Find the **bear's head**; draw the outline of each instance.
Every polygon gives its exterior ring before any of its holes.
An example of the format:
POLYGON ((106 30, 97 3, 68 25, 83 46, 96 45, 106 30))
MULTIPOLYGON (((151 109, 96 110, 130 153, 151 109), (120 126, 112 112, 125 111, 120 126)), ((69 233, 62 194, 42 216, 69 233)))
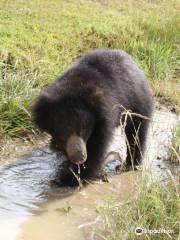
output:
POLYGON ((42 130, 46 132, 52 136, 52 144, 51 144, 54 149, 64 151, 70 161, 74 164, 81 164, 85 162, 87 158, 87 149, 86 151, 87 142, 91 135, 94 127, 95 122, 94 117, 90 110, 80 101, 78 99, 69 97, 59 99, 55 97, 53 99, 46 94, 42 94, 39 98, 35 104, 33 109, 34 121, 37 126, 42 130))

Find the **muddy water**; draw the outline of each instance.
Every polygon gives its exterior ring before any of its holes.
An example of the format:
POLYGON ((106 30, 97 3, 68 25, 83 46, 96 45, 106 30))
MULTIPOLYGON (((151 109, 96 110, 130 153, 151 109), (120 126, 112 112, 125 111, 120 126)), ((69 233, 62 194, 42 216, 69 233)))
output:
MULTIPOLYGON (((136 184, 142 172, 130 172, 114 175, 116 166, 119 160, 125 158, 125 144, 119 128, 114 135, 114 139, 109 148, 110 155, 107 160, 115 160, 110 164, 106 164, 105 170, 113 175, 110 179, 110 183, 97 182, 80 190, 71 188, 59 188, 52 186, 51 182, 54 178, 63 161, 63 156, 59 159, 49 150, 47 146, 30 154, 19 160, 15 163, 0 169, 0 239, 5 240, 32 240, 49 239, 58 240, 69 239, 73 240, 80 239, 92 239, 93 227, 99 220, 96 208, 111 198, 117 200, 120 204, 133 198, 136 184)), ((168 168, 174 168, 165 159, 167 158, 168 148, 172 135, 172 131, 179 120, 175 114, 164 111, 157 111, 154 116, 153 122, 150 131, 150 136, 148 140, 146 157, 143 168, 151 168, 155 175, 159 175, 168 168)))
POLYGON ((43 210, 43 213, 34 217, 33 217, 22 225, 23 231, 18 240, 30 239, 37 240, 41 239, 46 240, 52 239, 55 240, 59 240, 74 239, 72 240, 90 239, 94 226, 99 219, 98 211, 97 213, 96 209, 109 200, 113 199, 121 203, 122 203, 130 199, 135 194, 134 192, 135 182, 138 181, 138 177, 139 173, 134 173, 130 174, 124 173, 121 177, 115 176, 112 180, 110 184, 106 183, 96 184, 90 185, 80 191, 76 190, 73 194, 61 200, 61 194, 56 193, 56 198, 50 200, 42 206, 43 210))

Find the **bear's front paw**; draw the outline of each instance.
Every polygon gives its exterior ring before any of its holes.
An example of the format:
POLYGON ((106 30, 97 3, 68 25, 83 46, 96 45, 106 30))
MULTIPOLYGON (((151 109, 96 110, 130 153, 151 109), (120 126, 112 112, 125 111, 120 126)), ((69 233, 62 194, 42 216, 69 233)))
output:
POLYGON ((72 187, 79 186, 80 184, 78 180, 72 175, 64 177, 60 177, 51 181, 51 185, 59 187, 63 187, 68 186, 72 187))

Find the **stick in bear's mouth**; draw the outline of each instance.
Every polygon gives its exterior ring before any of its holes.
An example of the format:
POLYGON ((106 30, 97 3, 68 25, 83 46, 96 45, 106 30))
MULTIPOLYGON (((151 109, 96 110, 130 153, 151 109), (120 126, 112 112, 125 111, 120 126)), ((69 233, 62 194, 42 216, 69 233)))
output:
POLYGON ((86 161, 87 157, 86 144, 82 138, 81 137, 74 133, 68 139, 66 145, 66 152, 69 159, 73 164, 82 164, 86 161))

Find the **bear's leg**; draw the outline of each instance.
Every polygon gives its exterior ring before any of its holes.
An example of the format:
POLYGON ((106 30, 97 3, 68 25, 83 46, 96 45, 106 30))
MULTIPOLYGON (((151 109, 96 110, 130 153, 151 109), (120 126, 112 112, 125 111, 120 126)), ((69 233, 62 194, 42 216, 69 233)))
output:
POLYGON ((127 151, 126 166, 128 167, 132 167, 134 170, 134 166, 136 166, 140 164, 145 150, 145 146, 147 133, 148 130, 149 120, 138 117, 131 117, 133 116, 129 117, 126 123, 125 130, 126 139, 127 151))
POLYGON ((97 126, 92 135, 88 141, 87 146, 87 153, 88 157, 86 162, 85 163, 85 169, 83 169, 81 176, 84 179, 93 179, 99 176, 99 173, 101 176, 101 168, 104 162, 105 155, 108 144, 110 141, 112 137, 112 129, 110 129, 104 125, 99 125, 101 126, 97 126))
POLYGON ((79 167, 77 165, 73 164, 71 164, 68 160, 64 165, 63 167, 58 174, 56 180, 57 185, 62 186, 75 186, 79 185, 79 178, 78 174, 79 170, 78 171, 79 167))

